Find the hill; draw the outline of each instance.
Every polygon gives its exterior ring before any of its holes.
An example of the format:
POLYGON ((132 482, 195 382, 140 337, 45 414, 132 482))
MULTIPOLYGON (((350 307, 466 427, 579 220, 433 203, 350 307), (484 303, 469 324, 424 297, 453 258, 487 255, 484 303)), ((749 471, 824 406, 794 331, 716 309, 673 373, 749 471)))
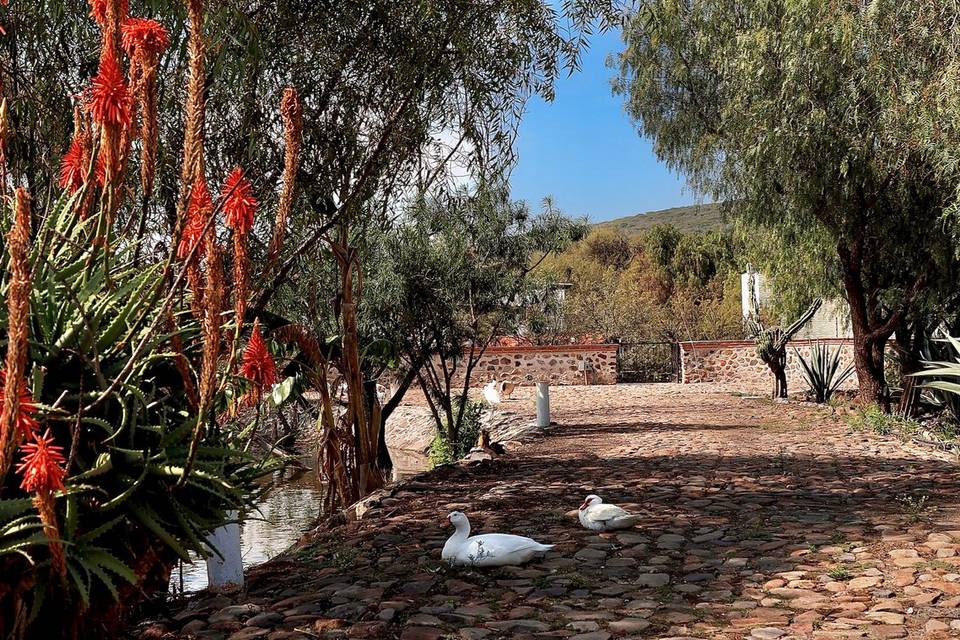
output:
POLYGON ((619 231, 627 235, 637 234, 658 224, 671 224, 684 233, 695 234, 703 233, 726 226, 721 217, 721 208, 719 204, 707 204, 679 207, 627 216, 594 224, 595 228, 603 228, 619 231))

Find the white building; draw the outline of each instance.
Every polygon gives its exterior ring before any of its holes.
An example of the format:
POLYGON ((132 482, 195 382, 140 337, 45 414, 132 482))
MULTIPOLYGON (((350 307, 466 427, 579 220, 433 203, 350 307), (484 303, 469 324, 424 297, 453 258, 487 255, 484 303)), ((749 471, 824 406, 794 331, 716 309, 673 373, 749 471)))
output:
MULTIPOLYGON (((845 301, 840 300, 825 300, 814 316, 796 335, 796 339, 843 338, 853 337, 849 324, 848 312, 845 301)), ((762 274, 754 271, 748 267, 748 271, 741 274, 741 309, 745 321, 750 318, 755 304, 751 300, 751 292, 757 307, 761 308, 772 299, 773 293, 767 280, 762 274)), ((784 321, 791 322, 791 318, 784 321)))

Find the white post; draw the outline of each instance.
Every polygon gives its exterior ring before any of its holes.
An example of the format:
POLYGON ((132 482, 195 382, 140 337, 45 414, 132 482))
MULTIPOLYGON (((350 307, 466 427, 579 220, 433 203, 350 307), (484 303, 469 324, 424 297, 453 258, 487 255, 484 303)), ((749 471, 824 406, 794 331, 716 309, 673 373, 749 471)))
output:
POLYGON ((550 426, 550 411, 549 388, 549 384, 545 382, 538 382, 536 386, 536 426, 542 428, 550 426))
POLYGON ((208 588, 213 591, 223 590, 243 586, 244 581, 241 548, 240 526, 236 520, 238 515, 236 511, 230 511, 227 516, 234 521, 215 530, 207 539, 207 544, 221 554, 214 553, 206 560, 208 581, 208 588))

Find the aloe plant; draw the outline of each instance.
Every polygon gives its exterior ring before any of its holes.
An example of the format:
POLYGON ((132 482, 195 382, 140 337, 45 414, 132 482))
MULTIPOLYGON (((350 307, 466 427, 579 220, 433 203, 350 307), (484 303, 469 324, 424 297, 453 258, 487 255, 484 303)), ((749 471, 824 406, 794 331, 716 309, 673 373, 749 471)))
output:
POLYGON ((841 348, 831 349, 828 344, 817 344, 812 346, 810 360, 805 359, 798 350, 794 350, 802 369, 802 373, 812 395, 817 403, 824 403, 829 401, 834 393, 853 373, 853 366, 849 365, 841 370, 840 365, 841 348))
MULTIPOLYGON (((38 415, 69 459, 64 489, 55 496, 55 512, 67 567, 63 582, 51 574, 49 540, 16 472, 4 477, 0 513, 0 580, 7 589, 0 597, 0 627, 12 622, 33 637, 58 637, 64 633, 64 607, 81 630, 114 623, 114 603, 139 599, 141 592, 166 588, 170 570, 178 558, 189 561, 189 553, 210 554, 204 542, 209 532, 227 522, 230 510, 249 511, 262 489, 256 479, 273 470, 273 463, 242 452, 243 442, 229 429, 209 429, 197 452, 191 473, 180 487, 197 418, 186 397, 170 346, 172 333, 155 322, 165 298, 165 264, 133 267, 130 249, 116 251, 109 257, 88 240, 91 224, 73 216, 74 198, 64 197, 50 208, 38 230, 31 252, 30 338, 27 377, 38 415)), ((176 314, 176 333, 188 344, 197 345, 201 327, 186 310, 176 314)), ((6 326, 6 307, 0 304, 0 327, 6 326)))
MULTIPOLYGON (((255 327, 241 357, 239 346, 247 325, 251 263, 246 247, 258 204, 242 168, 232 171, 216 199, 211 193, 203 156, 204 56, 202 0, 188 1, 190 59, 179 204, 173 229, 147 227, 156 144, 156 64, 169 39, 159 21, 127 17, 128 3, 118 0, 91 1, 91 17, 103 34, 97 72, 74 114, 74 135, 60 164, 59 199, 34 205, 26 188, 8 189, 21 180, 0 163, 4 208, 0 221, 5 241, 0 243, 0 345, 3 349, 0 391, 0 638, 72 638, 117 635, 124 617, 144 598, 166 589, 175 561, 216 552, 205 545, 209 532, 252 509, 263 487, 257 480, 275 469, 275 462, 245 453, 256 429, 262 398, 289 395, 289 380, 274 387, 276 369, 268 345, 255 327), (134 198, 127 172, 136 138, 141 137, 143 201, 134 198), (140 259, 140 244, 170 237, 166 259, 140 259), (233 281, 228 283, 224 267, 223 234, 232 240, 233 281), (237 416, 240 406, 258 406, 253 423, 245 426, 237 416)), ((0 101, 0 150, 7 149, 6 101, 0 101)), ((285 179, 287 197, 293 184, 285 179)))

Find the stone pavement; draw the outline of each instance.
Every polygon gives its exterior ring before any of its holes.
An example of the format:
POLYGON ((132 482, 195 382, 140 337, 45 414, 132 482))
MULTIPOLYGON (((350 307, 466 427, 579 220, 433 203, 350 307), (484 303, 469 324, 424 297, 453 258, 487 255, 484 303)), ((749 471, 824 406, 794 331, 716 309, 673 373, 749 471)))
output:
MULTIPOLYGON (((827 410, 740 397, 707 385, 622 385, 613 387, 553 388, 554 427, 532 436, 508 456, 471 468, 443 468, 408 482, 357 521, 311 535, 299 548, 249 572, 247 591, 231 596, 197 596, 166 625, 172 637, 281 640, 291 638, 398 638, 406 640, 525 638, 703 638, 732 639, 960 637, 960 480, 955 463, 926 450, 851 429, 827 410), (478 570, 445 567, 438 556, 449 530, 444 515, 455 508, 468 512, 475 531, 514 532, 558 545, 544 559, 521 568, 478 570), (600 535, 580 528, 573 511, 588 492, 645 515, 631 531, 600 535)), ((527 390, 512 402, 522 408, 529 399, 527 390)), ((162 636, 162 625, 143 632, 162 636)))

